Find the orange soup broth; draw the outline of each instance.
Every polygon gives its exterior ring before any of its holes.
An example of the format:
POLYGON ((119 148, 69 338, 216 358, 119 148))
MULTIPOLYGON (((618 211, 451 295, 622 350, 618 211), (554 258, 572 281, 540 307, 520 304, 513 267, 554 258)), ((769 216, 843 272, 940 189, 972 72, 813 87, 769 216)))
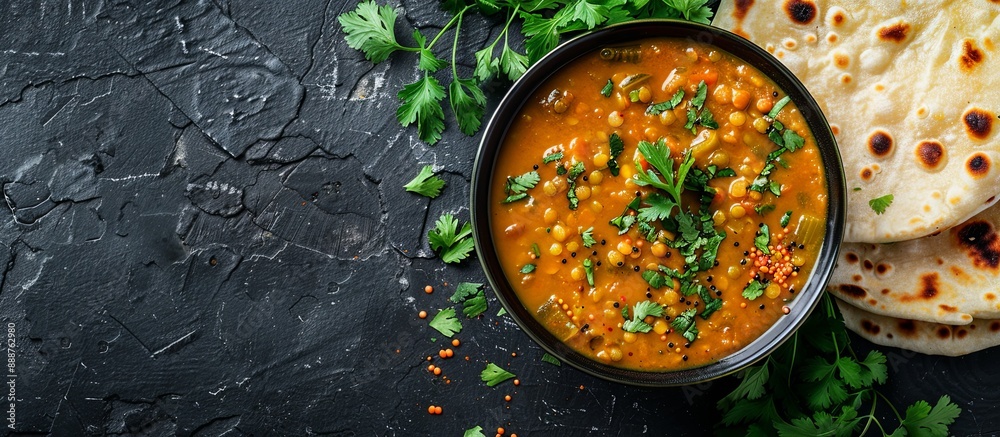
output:
MULTIPOLYGON (((820 155, 806 123, 793 102, 784 107, 776 119, 806 139, 803 149, 782 155, 783 165, 776 165, 770 179, 781 183, 781 196, 745 190, 764 167, 767 155, 779 147, 753 126, 784 94, 769 79, 742 61, 715 48, 675 39, 642 40, 639 61, 603 60, 596 49, 553 74, 526 103, 510 128, 497 160, 492 187, 491 226, 501 265, 521 303, 554 335, 585 356, 614 366, 647 371, 666 371, 705 365, 731 354, 753 341, 784 314, 783 307, 805 284, 822 242, 799 248, 796 229, 803 216, 813 216, 825 223, 827 196, 820 155), (634 225, 623 236, 609 221, 620 215, 639 193, 644 198, 657 189, 634 184, 639 140, 653 142, 664 137, 676 166, 689 148, 695 156, 695 167, 732 168, 738 176, 713 178, 708 185, 718 190, 711 204, 715 228, 727 234, 719 247, 716 267, 697 274, 698 281, 723 301, 720 309, 706 319, 696 316, 697 339, 689 343, 669 322, 686 309, 704 306, 698 295, 683 296, 676 287, 651 288, 641 273, 660 264, 683 272, 684 258, 674 248, 655 247, 676 236, 660 230, 656 242, 647 241, 634 225), (787 230, 784 240, 771 242, 782 247, 796 241, 785 263, 795 261, 799 269, 779 288, 750 301, 741 294, 755 272, 760 273, 749 252, 760 225, 765 223, 775 235, 787 230), (637 302, 648 300, 664 305, 667 317, 647 317, 645 321, 653 328, 647 333, 625 333, 622 308, 628 307, 630 317, 637 302), (684 128, 687 104, 703 80, 708 90, 704 105, 718 123, 718 130, 697 126, 696 133, 684 128), (527 190, 528 198, 506 204, 505 179, 534 170, 541 176, 536 186, 527 190), (576 179, 577 209, 569 209, 567 174, 557 175, 556 166, 570 167, 580 161, 587 169, 576 179), (617 84, 637 73, 649 74, 640 101, 633 102, 617 84), (647 105, 669 100, 680 88, 685 91, 684 101, 667 115, 646 115, 647 105), (624 142, 624 152, 617 156, 620 174, 613 177, 606 164, 610 155, 609 136, 616 132, 624 142), (589 285, 582 263, 587 258, 593 263, 594 287, 589 285), (586 248, 581 234, 591 227, 596 244, 586 248), (543 163, 543 157, 559 151, 565 156, 557 162, 543 163), (783 228, 779 222, 785 211, 793 211, 789 225, 783 228), (600 94, 610 78, 614 86, 610 98, 600 94), (614 110, 623 118, 620 126, 613 126, 614 110), (760 214, 754 209, 768 204, 774 209, 760 214), (536 267, 531 273, 520 273, 528 263, 536 267)), ((682 208, 698 210, 698 199, 687 193, 682 208)))

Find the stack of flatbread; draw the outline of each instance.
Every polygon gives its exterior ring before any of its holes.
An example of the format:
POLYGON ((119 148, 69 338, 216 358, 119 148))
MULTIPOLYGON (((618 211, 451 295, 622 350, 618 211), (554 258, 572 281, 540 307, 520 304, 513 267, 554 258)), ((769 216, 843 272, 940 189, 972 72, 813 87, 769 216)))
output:
POLYGON ((724 0, 713 24, 746 37, 773 54, 800 78, 820 105, 837 138, 845 168, 848 194, 845 242, 829 289, 837 298, 848 327, 873 342, 930 354, 961 355, 1000 344, 1000 204, 994 206, 1000 193, 1000 0, 899 0, 874 2, 855 0, 724 0), (892 194, 892 204, 880 215, 869 204, 870 200, 892 194))

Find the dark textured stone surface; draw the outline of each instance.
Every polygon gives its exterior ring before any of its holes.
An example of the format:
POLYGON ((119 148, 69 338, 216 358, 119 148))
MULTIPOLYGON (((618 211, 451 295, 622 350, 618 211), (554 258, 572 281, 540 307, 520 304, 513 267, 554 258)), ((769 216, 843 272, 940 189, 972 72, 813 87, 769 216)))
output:
MULTIPOLYGON (((335 16, 354 7, 355 1, 282 2, 217 0, 155 2, 14 0, 0 3, 0 174, 9 214, 0 224, 0 322, 16 326, 16 431, 27 434, 82 435, 456 435, 475 425, 527 435, 574 435, 701 434, 717 421, 713 403, 736 382, 730 378, 697 387, 654 390, 619 386, 538 361, 543 353, 508 318, 494 316, 499 307, 491 295, 487 316, 465 321, 456 358, 439 363, 451 383, 427 374, 425 356, 436 354, 444 340, 415 314, 444 308, 456 282, 485 280, 476 260, 449 267, 434 258, 424 236, 439 214, 450 211, 467 221, 469 176, 478 140, 448 129, 439 145, 429 147, 395 122, 396 92, 416 75, 413 54, 401 53, 374 67, 346 45, 335 16), (400 188, 426 163, 434 166, 448 183, 441 197, 430 201, 400 188), (523 384, 487 388, 477 377, 486 362, 496 362, 516 373, 523 384), (442 405, 444 416, 427 415, 428 404, 442 405), (422 293, 424 284, 435 285, 435 294, 422 293)), ((991 387, 1000 382, 989 364, 998 357, 995 350, 953 360, 888 351, 893 373, 886 391, 899 405, 949 392, 966 411, 952 430, 959 435, 996 432, 999 414, 991 387)), ((418 25, 431 34, 446 20, 432 1, 402 3, 400 25, 418 25)), ((472 48, 498 32, 498 23, 477 17, 466 20, 459 62, 470 66, 472 48)), ((498 103, 502 85, 489 94, 490 109, 498 103)))

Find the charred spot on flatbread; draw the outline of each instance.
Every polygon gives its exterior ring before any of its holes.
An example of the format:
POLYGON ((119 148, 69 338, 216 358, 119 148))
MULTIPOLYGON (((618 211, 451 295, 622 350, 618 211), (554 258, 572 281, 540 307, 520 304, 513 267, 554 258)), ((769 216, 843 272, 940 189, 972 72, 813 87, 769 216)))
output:
POLYGON ((846 22, 847 18, 846 12, 840 7, 834 6, 828 10, 826 17, 827 24, 832 27, 838 27, 842 25, 846 22))
POLYGON ((948 327, 944 326, 940 326, 936 329, 936 333, 938 337, 942 339, 946 339, 951 337, 951 331, 948 327))
POLYGON ((899 22, 879 29, 878 33, 878 37, 884 41, 899 43, 906 39, 911 26, 904 22, 899 22))
POLYGON ((973 260, 973 265, 979 268, 987 268, 995 271, 1000 265, 1000 242, 996 233, 993 227, 989 222, 983 221, 971 221, 961 226, 957 233, 958 244, 966 250, 968 256, 973 260))
POLYGON ((863 263, 863 268, 868 271, 873 270, 874 266, 874 263, 870 260, 865 259, 863 263))
POLYGON ((984 60, 984 56, 983 52, 979 50, 971 40, 967 39, 963 41, 962 49, 962 53, 959 59, 960 67, 966 71, 970 71, 976 68, 984 60))
POLYGON ((919 163, 925 168, 930 170, 937 169, 944 160, 945 150, 942 144, 937 141, 929 140, 931 141, 923 141, 919 143, 915 151, 919 163))
POLYGON ((922 287, 921 292, 921 296, 925 298, 930 299, 934 297, 938 294, 939 290, 938 285, 938 281, 939 275, 936 273, 929 273, 921 276, 922 287))
POLYGON ((860 260, 859 259, 858 255, 852 252, 846 252, 845 257, 846 261, 852 264, 857 262, 860 260))
MULTIPOLYGON (((959 339, 962 339, 968 335, 968 331, 966 329, 960 328, 955 332, 955 336, 959 339)), ((974 324, 972 327, 974 328, 974 324)))
POLYGON ((853 281, 856 282, 861 282, 863 278, 861 275, 857 274, 855 274, 852 278, 853 281))
POLYGON ((957 308, 953 306, 942 304, 941 303, 938 307, 944 311, 949 312, 957 312, 957 308))
POLYGON ((927 273, 920 276, 920 289, 916 295, 906 295, 901 298, 902 302, 907 302, 919 299, 930 300, 936 297, 940 293, 939 282, 939 274, 935 272, 933 273, 927 273))
POLYGON ((990 169, 990 160, 988 156, 980 152, 978 152, 971 155, 966 162, 966 167, 970 175, 975 178, 981 177, 987 174, 990 169))
POLYGON ((864 288, 851 284, 842 284, 837 288, 845 295, 858 299, 862 299, 867 296, 867 292, 864 288))
POLYGON ((881 130, 877 130, 870 135, 868 139, 869 152, 873 155, 880 158, 885 157, 891 153, 893 146, 893 138, 886 132, 881 130))
POLYGON ((733 15, 738 21, 742 21, 746 16, 750 8, 754 5, 754 0, 735 0, 735 9, 733 15))
POLYGON ((809 1, 797 0, 786 0, 784 7, 785 11, 791 20, 799 24, 808 24, 813 21, 817 13, 817 8, 815 4, 809 1))
POLYGON ((879 263, 878 265, 877 263, 875 270, 878 275, 884 275, 890 271, 892 267, 887 264, 883 263, 879 263))
POLYGON ((963 119, 966 129, 967 134, 972 138, 981 140, 987 138, 991 132, 993 120, 993 115, 983 109, 977 108, 972 108, 964 114, 963 119))
POLYGON ((861 326, 864 331, 874 336, 878 334, 881 330, 880 326, 876 323, 866 319, 861 320, 861 326))
POLYGON ((863 180, 868 181, 872 178, 873 174, 873 171, 869 168, 866 167, 861 171, 860 176, 863 180))
POLYGON ((989 326, 989 330, 992 332, 996 332, 1000 331, 1000 321, 992 321, 989 326))
POLYGON ((912 320, 899 320, 897 325, 900 333, 906 336, 912 336, 916 334, 916 323, 912 320))

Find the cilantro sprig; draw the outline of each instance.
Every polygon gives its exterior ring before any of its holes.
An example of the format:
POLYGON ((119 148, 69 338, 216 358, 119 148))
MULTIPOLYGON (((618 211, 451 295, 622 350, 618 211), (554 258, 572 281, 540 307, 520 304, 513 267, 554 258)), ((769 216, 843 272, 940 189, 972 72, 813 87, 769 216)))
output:
POLYGON ((527 190, 534 188, 541 179, 537 171, 530 171, 521 175, 513 177, 508 177, 505 183, 504 190, 508 196, 502 203, 511 203, 528 197, 527 190))
POLYGON ((632 318, 626 320, 621 328, 627 332, 635 333, 637 332, 648 333, 653 327, 644 321, 647 316, 662 317, 665 315, 664 309, 660 304, 648 300, 639 302, 635 304, 632 313, 632 318))
POLYGON ((447 337, 451 337, 462 330, 462 323, 457 319, 455 309, 451 308, 447 308, 442 310, 429 322, 429 326, 437 330, 443 335, 447 337))
POLYGON ((948 436, 948 428, 961 413, 961 409, 947 396, 940 397, 934 406, 921 400, 908 407, 903 416, 878 389, 888 378, 887 357, 875 349, 862 357, 852 348, 841 318, 829 296, 824 294, 820 305, 794 337, 779 348, 761 363, 742 371, 740 384, 730 393, 717 402, 717 408, 722 414, 721 426, 743 434, 752 429, 754 435, 812 436, 817 435, 845 436, 852 435, 866 435, 873 427, 883 435, 900 436, 948 436), (884 402, 900 424, 895 428, 890 427, 884 415, 878 414, 877 407, 884 402))
POLYGON ((430 41, 417 29, 411 29, 413 44, 399 42, 396 37, 397 12, 391 5, 378 5, 374 0, 362 1, 354 10, 340 15, 338 19, 349 46, 362 52, 367 60, 375 64, 385 61, 396 52, 417 53, 416 68, 419 73, 415 82, 405 85, 397 95, 401 104, 396 114, 398 120, 404 127, 416 123, 420 140, 435 145, 446 127, 443 103, 446 97, 460 131, 467 135, 474 135, 481 127, 486 101, 484 89, 499 77, 511 81, 518 79, 528 67, 557 46, 565 35, 634 19, 655 18, 681 18, 708 24, 712 14, 706 0, 615 1, 601 2, 578 0, 447 0, 440 5, 451 16, 430 41), (472 14, 502 17, 504 25, 497 37, 481 48, 470 50, 461 36, 463 18, 472 14), (443 58, 447 56, 437 43, 447 32, 453 32, 450 57, 451 78, 446 88, 434 73, 449 65, 443 58), (474 51, 475 67, 468 78, 459 76, 459 51, 474 51), (516 50, 510 43, 523 38, 525 53, 516 50))
POLYGON ((500 367, 493 363, 489 363, 481 373, 481 380, 486 383, 489 387, 493 387, 507 380, 514 378, 515 375, 500 367))
POLYGON ((450 301, 454 303, 462 303, 463 307, 463 314, 470 319, 478 316, 487 310, 487 302, 484 290, 484 284, 463 282, 459 283, 454 294, 450 297, 450 301))
POLYGON ((883 214, 886 210, 892 203, 895 197, 892 194, 888 194, 883 196, 871 199, 869 202, 871 209, 878 215, 883 214))
POLYGON ((451 214, 444 214, 437 220, 435 228, 428 232, 429 246, 436 251, 445 263, 457 263, 468 257, 474 247, 474 243, 471 237, 472 232, 470 223, 465 223, 460 229, 458 220, 454 218, 451 214))
POLYGON ((426 165, 421 170, 417 176, 407 183, 404 187, 407 191, 413 192, 433 199, 438 196, 445 185, 445 181, 434 175, 432 166, 426 165))

